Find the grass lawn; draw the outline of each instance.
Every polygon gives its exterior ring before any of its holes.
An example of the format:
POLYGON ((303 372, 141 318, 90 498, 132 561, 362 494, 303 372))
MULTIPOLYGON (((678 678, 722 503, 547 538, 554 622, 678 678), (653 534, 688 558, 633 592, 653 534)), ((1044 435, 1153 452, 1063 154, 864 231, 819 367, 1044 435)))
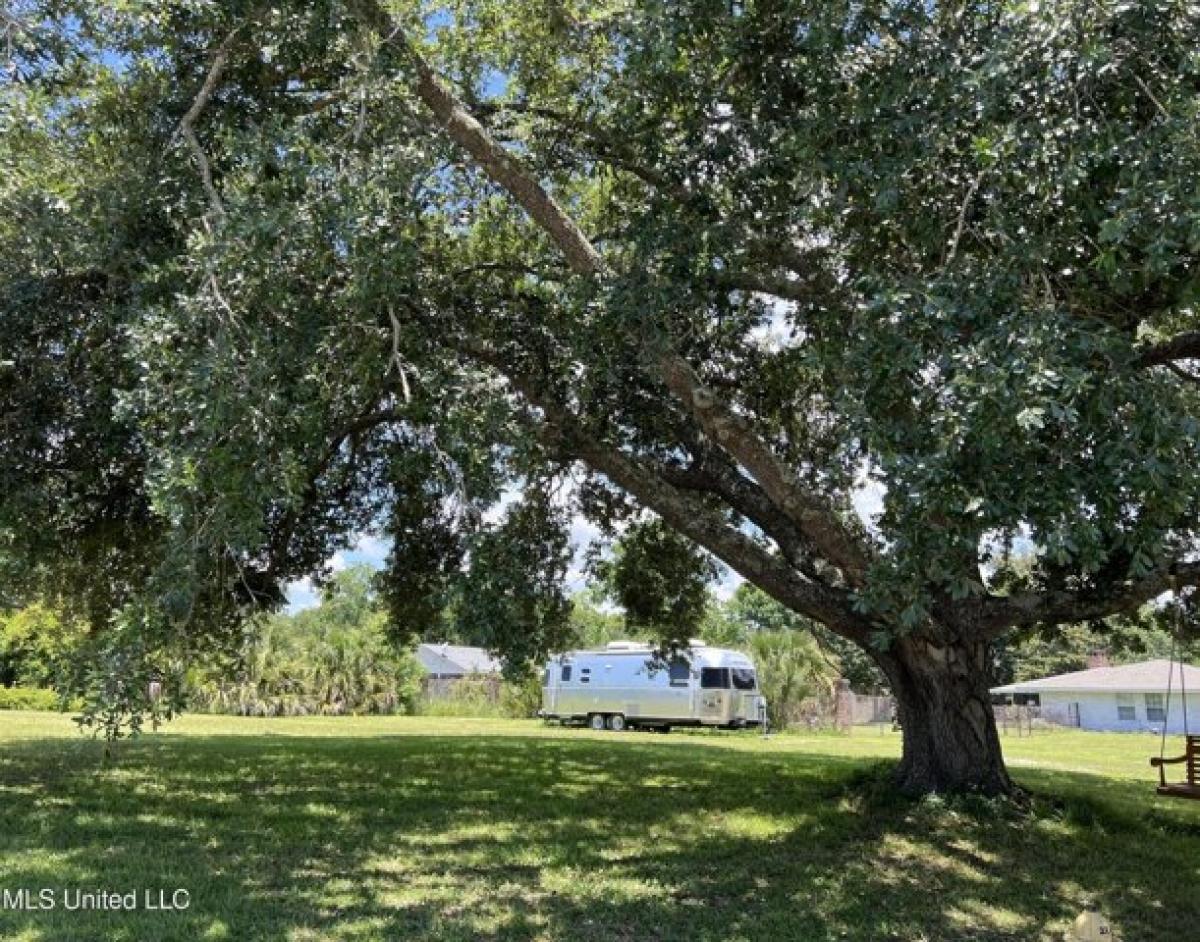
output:
POLYGON ((1200 939, 1200 804, 1155 798, 1147 757, 1158 749, 1152 736, 1051 732, 1005 739, 1006 752, 1019 781, 1037 796, 1031 813, 983 801, 905 803, 888 797, 880 786, 898 737, 869 728, 850 735, 622 734, 561 730, 526 721, 397 718, 261 720, 190 716, 121 749, 106 765, 99 744, 77 736, 68 718, 54 714, 0 713, 0 889, 56 889, 57 908, 38 912, 0 910, 0 938, 22 940, 184 940, 565 939, 1058 940, 1085 900, 1096 899, 1128 942, 1200 939), (190 891, 186 912, 67 912, 60 891, 79 889, 190 891))

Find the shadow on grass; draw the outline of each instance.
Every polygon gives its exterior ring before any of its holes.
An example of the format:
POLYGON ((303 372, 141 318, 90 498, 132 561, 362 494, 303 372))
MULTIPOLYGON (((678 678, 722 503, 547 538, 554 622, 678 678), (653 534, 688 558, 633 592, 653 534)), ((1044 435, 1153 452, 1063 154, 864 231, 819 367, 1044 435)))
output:
POLYGON ((36 939, 675 939, 1024 940, 1057 937, 1086 900, 1097 899, 1129 939, 1189 938, 1200 921, 1200 814, 1148 798, 1137 784, 1070 773, 1020 770, 1019 780, 1039 796, 1031 813, 984 801, 909 803, 887 795, 887 763, 838 756, 734 750, 704 739, 660 743, 637 739, 504 736, 259 737, 187 735, 146 738, 125 748, 115 764, 101 768, 95 744, 59 739, 20 742, 0 756, 0 888, 189 889, 192 907, 177 914, 0 911, 0 936, 36 939))

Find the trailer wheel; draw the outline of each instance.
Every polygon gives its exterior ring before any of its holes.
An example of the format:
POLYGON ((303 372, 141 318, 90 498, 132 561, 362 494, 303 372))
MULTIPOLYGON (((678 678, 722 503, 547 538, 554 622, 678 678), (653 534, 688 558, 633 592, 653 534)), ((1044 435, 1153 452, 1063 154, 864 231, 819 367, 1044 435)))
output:
POLYGON ((596 713, 589 716, 589 725, 592 730, 597 731, 602 731, 606 728, 605 717, 603 714, 596 713))
POLYGON ((622 714, 613 714, 608 719, 608 728, 615 732, 621 732, 625 730, 627 725, 625 718, 622 714))

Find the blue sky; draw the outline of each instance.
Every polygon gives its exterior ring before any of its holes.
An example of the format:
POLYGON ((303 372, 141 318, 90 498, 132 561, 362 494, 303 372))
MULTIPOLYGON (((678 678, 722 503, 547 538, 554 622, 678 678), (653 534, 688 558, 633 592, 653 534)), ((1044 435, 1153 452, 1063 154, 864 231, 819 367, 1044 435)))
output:
MULTIPOLYGON (((338 552, 327 562, 332 571, 339 571, 350 565, 361 563, 369 565, 376 569, 381 568, 391 547, 391 541, 368 535, 361 535, 353 549, 338 552)), ((292 583, 287 588, 288 602, 287 611, 293 612, 312 607, 319 603, 319 594, 311 580, 306 578, 292 583)))
MULTIPOLYGON (((372 535, 361 535, 352 549, 336 553, 327 563, 336 572, 352 564, 363 563, 381 569, 392 543, 385 538, 372 535)), ((571 542, 575 552, 574 564, 568 574, 567 582, 569 591, 576 592, 586 585, 583 555, 589 544, 599 536, 597 528, 581 516, 573 520, 571 531, 571 542)), ((868 481, 860 487, 855 498, 855 508, 868 526, 882 509, 883 488, 868 481)), ((319 595, 309 578, 289 584, 288 589, 288 612, 294 612, 315 606, 319 601, 319 595)), ((744 580, 733 571, 724 566, 722 575, 714 590, 719 597, 728 598, 744 580)), ((517 496, 514 491, 491 512, 490 519, 498 519, 506 507, 517 496)))

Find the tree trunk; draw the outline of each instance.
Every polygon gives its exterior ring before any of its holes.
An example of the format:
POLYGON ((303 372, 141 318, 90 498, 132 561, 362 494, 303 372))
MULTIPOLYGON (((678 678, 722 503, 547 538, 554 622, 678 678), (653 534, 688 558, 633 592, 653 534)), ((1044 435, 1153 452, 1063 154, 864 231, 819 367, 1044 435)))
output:
POLYGON ((903 753, 896 775, 899 789, 910 796, 932 793, 977 793, 991 796, 1013 794, 1015 789, 1005 767, 989 694, 990 662, 987 644, 934 640, 914 635, 900 636, 887 651, 874 655, 891 683, 903 732, 903 753))

